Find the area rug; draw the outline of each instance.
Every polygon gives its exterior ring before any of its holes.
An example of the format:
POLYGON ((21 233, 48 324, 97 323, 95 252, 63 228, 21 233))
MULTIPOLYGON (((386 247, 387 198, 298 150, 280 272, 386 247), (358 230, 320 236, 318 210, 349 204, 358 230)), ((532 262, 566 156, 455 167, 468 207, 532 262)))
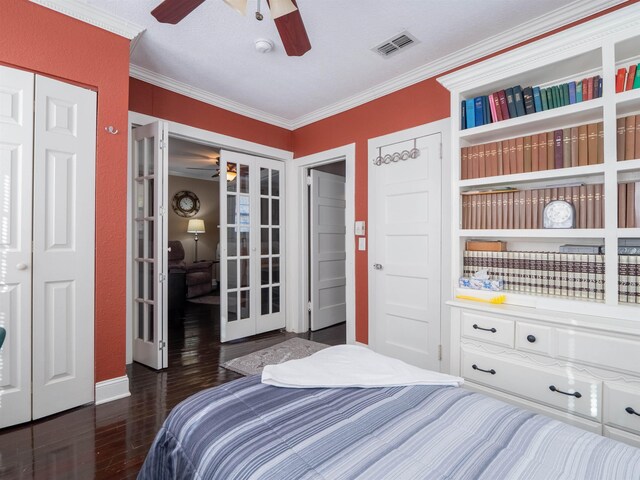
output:
POLYGON ((279 364, 289 360, 298 359, 306 357, 329 346, 324 344, 300 338, 292 338, 275 345, 225 362, 222 366, 225 368, 241 374, 247 376, 261 373, 264 366, 279 364))
POLYGON ((204 296, 187 299, 188 302, 201 304, 220 305, 220 297, 216 295, 206 295, 204 296))

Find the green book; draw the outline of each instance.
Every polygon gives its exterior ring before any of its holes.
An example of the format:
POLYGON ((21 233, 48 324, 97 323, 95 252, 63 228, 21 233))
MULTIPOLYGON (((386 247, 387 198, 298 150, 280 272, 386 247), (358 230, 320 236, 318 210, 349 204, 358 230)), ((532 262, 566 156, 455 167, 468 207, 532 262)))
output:
POLYGON ((548 110, 548 106, 546 93, 546 89, 541 89, 540 96, 542 105, 542 109, 543 111, 548 110))
POLYGON ((559 95, 559 90, 557 86, 553 86, 552 89, 553 100, 554 108, 558 108, 560 105, 561 107, 559 95))
POLYGON ((562 85, 563 91, 564 104, 562 105, 568 105, 570 104, 569 85, 570 84, 566 83, 562 85))
POLYGON ((564 90, 562 85, 558 85, 558 89, 559 105, 560 107, 565 105, 564 94, 564 90))
POLYGON ((579 103, 583 101, 583 94, 582 81, 580 81, 576 83, 576 103, 579 103))
POLYGON ((548 108, 551 109, 555 108, 555 106, 553 100, 553 92, 551 87, 550 87, 546 89, 547 97, 548 108))
MULTIPOLYGON (((639 76, 638 71, 636 68, 636 73, 632 88, 634 89, 639 88, 640 88, 640 74, 639 76)), ((638 64, 637 68, 640 68, 640 64, 638 64)))

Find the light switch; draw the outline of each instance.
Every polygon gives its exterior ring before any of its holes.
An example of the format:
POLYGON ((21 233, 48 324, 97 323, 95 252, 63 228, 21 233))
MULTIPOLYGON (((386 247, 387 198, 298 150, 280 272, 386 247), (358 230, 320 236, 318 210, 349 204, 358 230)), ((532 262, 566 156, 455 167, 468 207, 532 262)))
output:
POLYGON ((365 251, 366 249, 366 239, 365 237, 362 237, 358 238, 358 250, 361 251, 365 251))
POLYGON ((365 231, 365 221, 357 221, 356 220, 354 229, 356 237, 357 236, 363 236, 366 234, 365 231))

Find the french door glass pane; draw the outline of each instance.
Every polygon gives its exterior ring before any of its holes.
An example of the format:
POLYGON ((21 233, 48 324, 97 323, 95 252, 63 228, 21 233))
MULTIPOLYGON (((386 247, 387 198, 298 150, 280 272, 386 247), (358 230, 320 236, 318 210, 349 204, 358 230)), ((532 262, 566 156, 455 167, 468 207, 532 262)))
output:
POLYGON ((228 321, 237 321, 237 300, 238 292, 234 291, 228 293, 228 306, 227 317, 228 321))
POLYGON ((240 256, 249 256, 250 232, 246 230, 244 230, 240 232, 240 256))
POLYGON ((264 168, 260 168, 260 194, 263 195, 269 195, 269 169, 264 168))
POLYGON ((227 264, 228 266, 228 289, 237 289, 237 260, 228 260, 227 264))
POLYGON ((144 185, 142 179, 137 179, 135 184, 136 192, 135 196, 136 200, 136 214, 135 212, 136 219, 141 219, 144 215, 144 185))
POLYGON ((144 298, 144 262, 137 260, 137 268, 138 272, 137 275, 138 276, 136 297, 139 298, 144 298))
POLYGON ((147 200, 146 205, 147 209, 145 216, 149 217, 153 217, 154 213, 154 180, 155 179, 151 178, 145 181, 145 187, 147 195, 147 200))
POLYGON ((227 224, 232 225, 236 224, 236 195, 227 195, 227 224))
POLYGON ((146 298, 149 300, 154 300, 154 296, 155 292, 154 290, 155 286, 154 271, 154 264, 152 263, 148 263, 147 278, 148 294, 146 298))
POLYGON ((233 257, 237 256, 237 241, 236 243, 237 231, 235 226, 233 227, 227 227, 227 245, 228 257, 233 257))
POLYGON ((279 228, 272 228, 272 237, 271 242, 272 254, 278 254, 280 253, 279 248, 279 228))
POLYGON ((145 221, 145 226, 146 230, 147 240, 146 248, 144 257, 154 259, 154 235, 155 231, 154 226, 154 221, 145 221))
POLYGON ((262 315, 266 315, 270 313, 269 311, 270 307, 269 300, 269 287, 265 287, 261 288, 261 313, 262 315))
POLYGON ((250 274, 249 267, 250 263, 249 259, 241 259, 240 262, 240 287, 249 287, 250 278, 250 274))
POLYGON ((269 285, 270 283, 270 278, 269 257, 264 257, 262 258, 261 259, 261 285, 269 285))
POLYGON ((240 292, 240 297, 241 311, 240 313, 241 319, 245 319, 250 318, 250 293, 247 289, 240 292))
POLYGON ((269 202, 268 198, 261 198, 260 219, 260 220, 261 225, 269 225, 269 210, 268 208, 269 202))
POLYGON ((275 285, 272 289, 272 313, 278 313, 280 310, 280 297, 279 293, 280 291, 280 287, 275 285))
POLYGON ((148 321, 149 329, 147 341, 152 342, 154 341, 154 320, 153 322, 154 314, 154 305, 149 303, 148 308, 148 321))
POLYGON ((240 165, 239 175, 240 181, 240 193, 249 193, 249 165, 240 165))
POLYGON ((268 255, 269 253, 269 228, 261 228, 261 255, 268 255))
POLYGON ((142 301, 138 302, 137 313, 138 316, 137 320, 137 338, 143 340, 144 340, 144 317, 145 305, 142 301))
POLYGON ((279 225, 279 200, 275 199, 272 199, 272 205, 271 203, 272 209, 272 214, 271 218, 272 220, 272 225, 279 225))
POLYGON ((136 150, 136 177, 142 177, 145 175, 144 168, 144 157, 145 143, 142 141, 138 141, 135 148, 136 150))
POLYGON ((271 194, 274 198, 279 196, 279 182, 280 184, 279 171, 277 170, 272 170, 271 173, 271 194))
POLYGON ((280 272, 279 263, 279 258, 277 257, 273 257, 271 263, 272 261, 272 283, 279 283, 279 276, 280 272))
POLYGON ((154 137, 149 137, 145 139, 146 145, 146 151, 148 155, 146 159, 147 161, 145 175, 149 176, 154 175, 155 155, 155 151, 154 144, 155 140, 154 137))
MULTIPOLYGON (((237 190, 237 179, 232 180, 234 181, 228 182, 227 183, 227 191, 230 192, 236 192, 237 190)), ((230 172, 237 172, 237 165, 234 163, 228 163, 227 166, 227 171, 230 172)), ((225 173, 221 173, 220 178, 221 178, 223 182, 225 178, 225 173)))

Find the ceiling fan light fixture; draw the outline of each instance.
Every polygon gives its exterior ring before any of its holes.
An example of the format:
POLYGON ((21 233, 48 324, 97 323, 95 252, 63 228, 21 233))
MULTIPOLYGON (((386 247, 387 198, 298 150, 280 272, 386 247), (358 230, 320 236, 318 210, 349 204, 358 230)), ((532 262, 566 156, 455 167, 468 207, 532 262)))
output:
POLYGON ((227 182, 231 182, 236 179, 237 173, 234 171, 228 171, 227 170, 226 175, 227 182))
POLYGON ((242 15, 246 15, 247 0, 223 0, 224 2, 236 11, 242 15))
POLYGON ((293 4, 291 0, 270 0, 269 3, 271 15, 274 20, 297 10, 297 7, 293 4))

